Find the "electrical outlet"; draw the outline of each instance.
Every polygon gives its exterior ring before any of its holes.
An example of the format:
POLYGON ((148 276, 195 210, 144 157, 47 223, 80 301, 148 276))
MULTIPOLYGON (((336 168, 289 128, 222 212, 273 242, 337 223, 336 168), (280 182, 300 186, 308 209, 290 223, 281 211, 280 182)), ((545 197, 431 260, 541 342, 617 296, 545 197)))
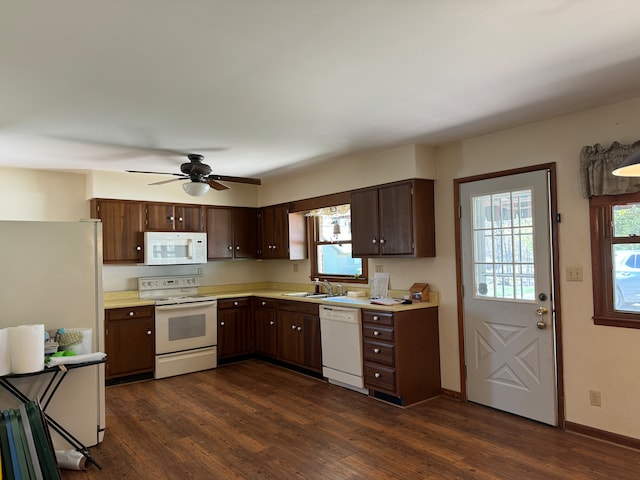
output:
POLYGON ((203 277, 204 275, 204 269, 199 267, 197 272, 199 277, 203 277))
POLYGON ((379 264, 377 265, 375 265, 375 271, 378 272, 383 272, 383 266, 379 264))
POLYGON ((583 280, 583 271, 582 267, 578 266, 573 266, 575 267, 566 267, 566 277, 567 281, 582 282, 583 280))
POLYGON ((601 392, 599 391, 593 390, 589 390, 589 393, 590 405, 599 407, 602 405, 601 398, 601 392))
POLYGON ((298 272, 298 265, 299 264, 295 263, 293 265, 293 272, 296 273, 298 272))

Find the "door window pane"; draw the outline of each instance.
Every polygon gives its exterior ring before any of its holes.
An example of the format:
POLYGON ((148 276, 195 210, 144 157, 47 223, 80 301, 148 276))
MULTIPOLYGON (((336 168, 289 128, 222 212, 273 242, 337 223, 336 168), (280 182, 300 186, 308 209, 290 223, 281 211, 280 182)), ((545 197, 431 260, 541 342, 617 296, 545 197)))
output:
POLYGON ((532 193, 531 189, 512 191, 472 197, 473 251, 475 277, 474 282, 474 297, 485 298, 520 301, 535 301, 535 272, 534 267, 532 193))

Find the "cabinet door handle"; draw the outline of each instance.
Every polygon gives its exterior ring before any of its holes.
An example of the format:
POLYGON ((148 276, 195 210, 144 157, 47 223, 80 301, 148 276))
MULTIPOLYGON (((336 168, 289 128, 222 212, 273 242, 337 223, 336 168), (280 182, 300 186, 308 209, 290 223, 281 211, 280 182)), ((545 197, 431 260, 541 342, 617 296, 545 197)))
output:
POLYGON ((146 334, 149 336, 152 335, 152 331, 151 330, 147 330, 146 334))
POLYGON ((291 328, 293 330, 295 330, 297 328, 296 325, 292 325, 291 328))
POLYGON ((178 217, 178 220, 181 224, 183 222, 183 218, 182 217, 178 217))
POLYGON ((138 244, 135 248, 136 251, 141 251, 142 249, 143 248, 139 245, 138 244))
POLYGON ((300 326, 297 327, 298 332, 300 332, 302 329, 302 327, 300 326))
POLYGON ((380 244, 384 244, 385 242, 384 238, 381 238, 380 240, 380 244))
POLYGON ((374 375, 375 378, 381 378, 382 376, 382 374, 378 372, 375 372, 374 375))
POLYGON ((236 247, 237 252, 238 251, 240 250, 240 246, 238 244, 236 247))
POLYGON ((380 332, 376 330, 374 330, 373 333, 374 336, 379 336, 380 334, 380 332))
POLYGON ((230 251, 234 249, 233 248, 230 244, 228 247, 228 251, 229 249, 230 251))
POLYGON ((376 244, 377 242, 376 238, 373 238, 372 240, 372 244, 376 244))
POLYGON ((222 320, 220 323, 220 326, 224 326, 225 324, 224 320, 223 322, 222 320))
POLYGON ((275 322, 274 321, 270 321, 269 323, 271 326, 275 325, 275 322))
POLYGON ((167 217, 170 222, 173 223, 174 221, 174 217, 172 216, 168 216, 170 217, 167 217))
POLYGON ((382 352, 381 351, 379 348, 374 348, 372 349, 373 353, 377 354, 382 352))

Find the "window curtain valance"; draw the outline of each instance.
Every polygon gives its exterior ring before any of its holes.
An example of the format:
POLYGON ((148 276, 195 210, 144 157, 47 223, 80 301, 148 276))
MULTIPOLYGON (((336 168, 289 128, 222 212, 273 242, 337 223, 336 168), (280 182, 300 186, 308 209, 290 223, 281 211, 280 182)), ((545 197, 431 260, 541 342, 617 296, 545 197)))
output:
POLYGON ((621 177, 615 176, 611 173, 625 159, 632 153, 640 148, 640 140, 630 145, 622 145, 617 142, 612 143, 608 149, 598 144, 583 147, 580 156, 580 171, 583 198, 602 195, 615 195, 640 192, 640 177, 621 177))

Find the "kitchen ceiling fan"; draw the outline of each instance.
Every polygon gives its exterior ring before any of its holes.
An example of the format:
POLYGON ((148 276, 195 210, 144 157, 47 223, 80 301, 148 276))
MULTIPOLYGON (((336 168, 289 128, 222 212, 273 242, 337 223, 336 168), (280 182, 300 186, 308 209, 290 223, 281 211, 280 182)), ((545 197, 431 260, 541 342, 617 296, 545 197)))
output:
POLYGON ((180 169, 181 173, 174 173, 132 170, 125 170, 130 173, 138 173, 164 175, 170 175, 179 177, 163 181, 151 183, 150 185, 159 185, 182 180, 191 180, 183 184, 183 188, 188 195, 199 196, 206 194, 210 188, 218 191, 230 188, 219 181, 250 184, 257 185, 261 185, 261 179, 233 176, 217 175, 211 173, 211 167, 203 162, 205 156, 198 154, 190 153, 185 155, 189 161, 181 164, 180 169))

